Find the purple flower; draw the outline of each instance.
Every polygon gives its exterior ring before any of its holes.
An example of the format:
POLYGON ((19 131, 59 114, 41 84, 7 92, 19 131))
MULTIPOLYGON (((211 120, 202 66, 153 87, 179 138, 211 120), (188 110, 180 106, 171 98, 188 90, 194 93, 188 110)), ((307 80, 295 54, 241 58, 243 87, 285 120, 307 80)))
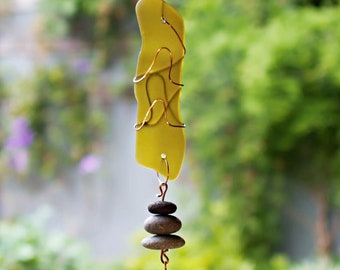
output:
POLYGON ((92 173, 96 171, 101 167, 101 163, 99 157, 96 155, 92 154, 88 154, 81 159, 78 165, 79 170, 84 174, 88 174, 92 173))
POLYGON ((32 144, 34 139, 34 135, 32 131, 29 126, 27 119, 23 117, 19 117, 14 120, 14 121, 11 128, 11 133, 9 137, 5 140, 5 148, 8 149, 20 149, 27 148, 32 144))

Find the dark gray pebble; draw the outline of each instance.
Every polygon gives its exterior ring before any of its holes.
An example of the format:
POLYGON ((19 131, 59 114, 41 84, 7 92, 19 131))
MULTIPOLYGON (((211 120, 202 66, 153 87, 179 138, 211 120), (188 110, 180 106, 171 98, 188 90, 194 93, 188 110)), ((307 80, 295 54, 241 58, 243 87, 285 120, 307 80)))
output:
POLYGON ((175 235, 154 235, 156 236, 149 237, 142 240, 142 244, 145 248, 157 250, 172 249, 180 248, 181 247, 185 245, 185 243, 184 239, 179 236, 175 235))
POLYGON ((174 233, 180 230, 182 225, 180 220, 176 217, 171 215, 154 215, 156 216, 151 216, 146 219, 144 223, 144 227, 146 231, 153 234, 164 235, 174 233))
POLYGON ((157 201, 150 204, 149 203, 148 209, 150 213, 155 214, 166 215, 171 214, 176 212, 177 208, 177 207, 174 203, 165 201, 157 201))

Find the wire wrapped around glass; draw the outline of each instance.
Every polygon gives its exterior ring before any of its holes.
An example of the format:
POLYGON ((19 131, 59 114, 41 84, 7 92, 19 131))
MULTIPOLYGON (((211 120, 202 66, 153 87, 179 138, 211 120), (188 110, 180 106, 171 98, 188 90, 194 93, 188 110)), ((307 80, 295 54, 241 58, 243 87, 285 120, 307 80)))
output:
POLYGON ((156 170, 160 192, 158 196, 161 200, 151 203, 147 208, 152 215, 146 220, 144 226, 145 230, 154 235, 143 239, 142 244, 145 248, 161 250, 160 258, 166 270, 170 259, 167 254, 168 250, 182 247, 186 242, 179 236, 174 234, 181 229, 182 223, 178 218, 172 215, 177 210, 177 206, 171 202, 165 201, 169 180, 175 180, 180 173, 184 157, 185 143, 184 125, 180 115, 180 97, 183 85, 181 81, 183 60, 186 53, 184 38, 184 23, 182 18, 174 7, 162 0, 138 0, 136 7, 136 12, 142 40, 137 66, 136 76, 133 80, 135 96, 137 101, 137 120, 135 125, 136 135, 136 160, 140 165, 156 170))

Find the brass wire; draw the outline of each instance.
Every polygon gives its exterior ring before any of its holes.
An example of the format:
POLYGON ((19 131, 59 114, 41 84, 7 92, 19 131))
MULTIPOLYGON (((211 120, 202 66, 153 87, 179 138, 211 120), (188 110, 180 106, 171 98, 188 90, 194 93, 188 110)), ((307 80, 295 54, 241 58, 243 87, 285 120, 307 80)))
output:
MULTIPOLYGON (((166 96, 166 100, 162 99, 155 99, 151 104, 151 102, 148 90, 148 80, 146 83, 146 90, 149 101, 150 106, 147 111, 144 118, 140 124, 136 123, 134 126, 135 130, 138 131, 142 129, 148 123, 148 119, 152 117, 152 111, 154 107, 157 103, 163 103, 163 116, 165 120, 167 125, 177 128, 184 128, 185 124, 181 123, 179 124, 175 124, 171 123, 168 119, 168 99, 166 96)), ((133 80, 134 83, 138 83, 142 81, 148 77, 149 80, 149 75, 152 74, 152 70, 156 63, 159 55, 164 49, 169 53, 170 61, 170 65, 168 74, 168 78, 171 83, 178 86, 183 87, 184 85, 180 83, 173 81, 172 77, 171 77, 173 65, 174 60, 172 51, 167 47, 162 47, 157 50, 151 63, 146 72, 140 76, 136 75, 133 80)), ((169 26, 173 31, 176 35, 183 49, 185 56, 186 50, 184 43, 179 34, 173 25, 166 19, 164 11, 165 2, 162 0, 161 22, 169 26)), ((164 90, 165 96, 166 94, 165 88, 164 90)), ((159 76, 163 79, 163 78, 160 74, 159 76)), ((178 92, 182 89, 180 88, 178 92)))
POLYGON ((163 161, 166 167, 166 176, 165 180, 162 180, 158 171, 157 172, 157 176, 159 183, 159 189, 161 193, 157 196, 160 197, 162 201, 164 201, 166 193, 167 193, 168 187, 168 182, 170 175, 170 167, 167 159, 167 155, 163 153, 161 156, 161 158, 163 161))
POLYGON ((161 22, 168 25, 173 31, 176 35, 183 49, 184 53, 185 56, 186 52, 186 48, 184 44, 184 42, 181 38, 179 34, 173 25, 167 20, 165 16, 164 11, 165 2, 163 0, 162 3, 162 7, 161 22))
MULTIPOLYGON (((143 75, 139 76, 138 75, 134 77, 133 82, 136 83, 140 82, 146 78, 151 72, 152 69, 156 62, 158 56, 160 52, 164 49, 168 50, 168 51, 170 55, 171 63, 169 73, 169 79, 173 84, 181 86, 185 86, 182 84, 174 82, 171 78, 171 72, 173 64, 173 57, 172 52, 169 48, 165 47, 162 47, 157 50, 152 62, 148 69, 143 75)), ((166 18, 164 12, 164 8, 165 2, 162 0, 161 23, 168 25, 170 27, 177 37, 183 49, 183 53, 185 56, 186 52, 186 48, 184 44, 184 42, 175 28, 166 18)))
POLYGON ((185 124, 181 123, 178 119, 176 119, 178 124, 172 124, 168 119, 168 112, 169 110, 173 116, 174 114, 169 106, 169 105, 173 98, 174 98, 180 93, 181 87, 178 88, 175 92, 175 93, 170 100, 169 100, 166 89, 166 83, 164 79, 160 74, 156 73, 151 75, 147 78, 147 79, 145 88, 148 101, 150 106, 149 107, 141 123, 138 123, 134 125, 135 130, 137 131, 141 130, 144 126, 148 124, 148 121, 151 121, 153 113, 153 109, 155 105, 159 102, 163 103, 163 109, 164 109, 162 114, 167 124, 172 127, 183 128, 185 128, 185 124), (150 80, 155 77, 159 77, 161 80, 163 84, 163 92, 165 99, 166 100, 158 98, 151 103, 151 100, 149 88, 149 84, 150 80))
POLYGON ((144 74, 139 76, 135 76, 133 80, 134 83, 138 83, 142 81, 151 73, 152 69, 154 66, 160 53, 162 50, 166 50, 169 54, 170 58, 170 65, 168 74, 168 78, 171 83, 175 85, 181 86, 185 86, 183 84, 179 83, 176 82, 172 80, 171 75, 172 70, 173 66, 173 56, 172 52, 169 48, 165 47, 162 47, 157 50, 155 55, 151 64, 147 70, 144 74))
POLYGON ((148 119, 152 113, 152 109, 154 108, 157 103, 161 103, 163 106, 163 116, 166 123, 168 125, 172 127, 179 128, 185 128, 185 124, 179 124, 179 125, 171 123, 168 119, 167 113, 168 107, 168 105, 166 101, 162 99, 155 99, 152 103, 147 111, 143 120, 139 125, 138 123, 134 125, 135 130, 138 131, 142 129, 146 124, 147 126, 148 119))

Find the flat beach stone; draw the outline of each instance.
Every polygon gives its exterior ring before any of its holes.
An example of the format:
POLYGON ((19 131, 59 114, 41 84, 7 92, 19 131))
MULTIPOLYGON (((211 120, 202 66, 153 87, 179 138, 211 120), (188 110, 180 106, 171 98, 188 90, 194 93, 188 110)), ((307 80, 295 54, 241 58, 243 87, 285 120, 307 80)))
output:
POLYGON ((172 249, 173 249, 179 248, 185 245, 185 243, 184 239, 179 236, 175 235, 156 235, 151 237, 145 238, 142 240, 142 244, 145 248, 157 250, 172 249))
POLYGON ((171 214, 176 212, 177 208, 177 207, 174 203, 165 201, 157 201, 150 204, 149 203, 148 209, 150 213, 155 214, 166 215, 171 214))
POLYGON ((181 221, 176 217, 171 215, 155 215, 147 218, 144 223, 144 227, 146 231, 152 234, 165 235, 177 232, 181 229, 182 225, 181 221))

